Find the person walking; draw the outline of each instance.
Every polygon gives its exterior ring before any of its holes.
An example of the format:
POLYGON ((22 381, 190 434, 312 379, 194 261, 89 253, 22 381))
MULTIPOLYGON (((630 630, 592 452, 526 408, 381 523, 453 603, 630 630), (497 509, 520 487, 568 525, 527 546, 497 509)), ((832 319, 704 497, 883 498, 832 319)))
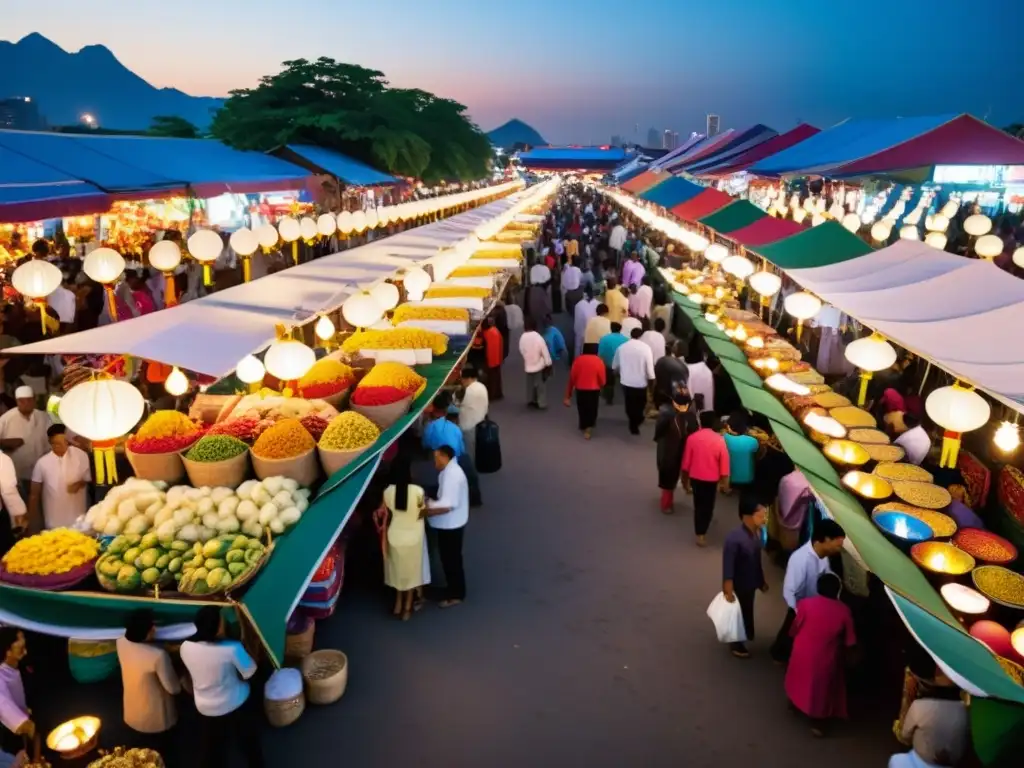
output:
POLYGON ((730 478, 730 489, 743 491, 753 484, 755 473, 755 463, 760 447, 758 440, 749 434, 749 417, 747 411, 738 408, 730 414, 723 437, 729 454, 730 478))
POLYGON ((538 327, 533 317, 527 317, 525 323, 525 330, 519 341, 519 349, 523 358, 526 377, 527 403, 529 407, 536 409, 543 410, 547 408, 546 395, 547 379, 552 362, 547 344, 542 336, 538 331, 538 327))
POLYGON ((553 362, 558 361, 567 356, 567 346, 563 335, 556 325, 548 318, 545 327, 543 328, 542 335, 548 348, 550 356, 553 362))
POLYGON ((792 705, 810 719, 812 735, 823 737, 829 720, 846 718, 847 712, 844 657, 857 644, 852 612, 839 598, 841 591, 841 580, 831 572, 820 574, 817 583, 817 595, 799 601, 791 630, 793 641, 793 648, 785 678, 785 691, 792 705))
POLYGON ((440 607, 447 608, 462 603, 466 597, 466 583, 463 561, 463 549, 464 533, 469 517, 469 490, 466 475, 455 459, 455 451, 445 444, 434 451, 435 466, 439 473, 439 486, 437 498, 427 502, 421 513, 437 536, 438 553, 446 583, 443 599, 439 603, 440 607))
POLYGON ((575 390, 579 429, 587 440, 591 439, 592 431, 596 424, 599 407, 600 393, 606 382, 607 373, 605 364, 598 355, 596 344, 585 344, 581 353, 573 363, 570 373, 564 403, 566 407, 570 406, 572 395, 575 390))
POLYGON ((155 736, 154 749, 167 759, 173 747, 173 740, 167 737, 178 721, 174 697, 181 692, 180 682, 167 651, 155 642, 156 629, 153 611, 142 609, 129 614, 124 635, 116 640, 116 650, 123 681, 123 716, 125 724, 135 732, 155 736))
POLYGON ((686 351, 685 343, 677 340, 666 355, 655 362, 655 384, 653 398, 655 406, 660 408, 664 404, 671 403, 674 391, 680 387, 688 389, 688 368, 683 359, 686 351))
POLYGON ((603 393, 607 405, 613 404, 616 381, 617 377, 613 367, 614 360, 618 350, 629 339, 621 333, 621 325, 613 322, 610 326, 610 332, 602 337, 597 344, 597 354, 606 366, 606 381, 603 393))
POLYGON ((574 357, 581 355, 585 342, 585 337, 589 321, 597 315, 599 303, 594 297, 592 288, 587 288, 582 299, 575 305, 573 313, 574 319, 573 331, 574 339, 574 357))
POLYGON ((28 519, 26 504, 20 493, 18 481, 15 468, 11 458, 4 453, 0 452, 0 498, 3 508, 0 512, 0 557, 6 554, 15 542, 15 535, 20 533, 27 527, 28 519))
POLYGON ((617 287, 617 281, 613 278, 609 277, 606 282, 606 289, 604 301, 608 308, 608 315, 611 322, 622 324, 625 319, 629 316, 629 310, 628 299, 626 295, 621 289, 617 287))
POLYGON ((640 328, 633 328, 630 339, 620 346, 615 353, 612 368, 617 373, 623 390, 625 410, 631 434, 638 435, 645 416, 648 386, 654 378, 654 364, 650 347, 640 340, 643 332, 640 328))
MULTIPOLYGON (((577 304, 583 297, 583 290, 581 286, 582 278, 582 271, 577 264, 578 258, 573 255, 567 262, 562 272, 561 285, 564 292, 565 308, 568 315, 575 317, 575 308, 577 304)), ((577 241, 571 241, 574 245, 577 241)))
POLYGON ((718 418, 712 411, 702 411, 699 415, 700 429, 688 438, 684 450, 682 466, 682 478, 684 487, 688 493, 692 492, 694 499, 694 524, 697 546, 706 547, 706 534, 712 520, 718 490, 727 490, 730 470, 728 451, 722 436, 717 430, 718 418))
POLYGON ((468 365, 463 367, 461 374, 462 393, 458 403, 458 423, 463 435, 463 439, 467 454, 476 462, 476 428, 487 417, 489 406, 489 394, 487 389, 478 379, 478 374, 476 369, 468 365))
POLYGON ((484 350, 487 372, 486 384, 490 403, 503 400, 502 373, 502 366, 505 356, 504 341, 501 333, 496 326, 494 318, 488 316, 484 322, 485 328, 483 333, 484 343, 484 350))
POLYGON ((723 551, 723 593, 728 603, 739 601, 747 641, 732 643, 730 649, 733 656, 744 659, 750 655, 745 643, 755 640, 754 601, 758 591, 768 592, 768 585, 764 578, 762 562, 762 545, 760 532, 766 521, 766 509, 750 495, 740 500, 739 511, 740 525, 726 536, 723 551))
POLYGON ((412 483, 411 472, 411 452, 401 449, 392 462, 389 473, 390 484, 383 491, 383 503, 389 514, 389 522, 387 526, 384 582, 396 591, 393 614, 406 622, 423 601, 423 587, 430 583, 431 578, 425 526, 421 513, 425 506, 425 493, 423 488, 412 483))
POLYGON ((684 450, 688 437, 699 429, 699 423, 689 393, 683 388, 679 388, 673 393, 671 401, 662 405, 659 410, 655 428, 654 437, 657 447, 658 484, 661 491, 660 508, 663 513, 670 514, 674 511, 674 492, 679 484, 684 450))

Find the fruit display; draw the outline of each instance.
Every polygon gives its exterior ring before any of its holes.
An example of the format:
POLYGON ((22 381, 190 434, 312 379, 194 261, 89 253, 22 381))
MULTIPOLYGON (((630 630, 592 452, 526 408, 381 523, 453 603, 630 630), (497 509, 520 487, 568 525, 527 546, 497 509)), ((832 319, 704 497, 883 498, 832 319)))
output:
POLYGON ((99 553, 99 545, 96 540, 80 532, 66 528, 56 528, 19 540, 1 559, 4 580, 28 586, 48 586, 47 579, 53 578, 54 583, 64 579, 71 580, 81 578, 81 574, 88 571, 99 553))
POLYGON ((143 748, 133 748, 117 747, 112 751, 89 763, 87 768, 164 768, 165 764, 159 753, 151 749, 143 748))
POLYGON ((490 289, 465 286, 431 286, 426 292, 425 297, 429 299, 436 298, 471 298, 484 299, 491 295, 490 289))
POLYGON ((133 453, 144 454, 171 453, 183 450, 196 441, 202 434, 202 430, 185 414, 172 410, 161 410, 153 413, 128 441, 128 447, 133 453))
POLYGON ((397 325, 406 321, 418 320, 453 321, 468 322, 470 318, 468 309, 458 308, 403 304, 396 308, 393 315, 392 322, 397 325))
POLYGON ((340 414, 332 420, 319 441, 320 448, 330 451, 354 451, 367 447, 376 441, 381 433, 379 428, 371 421, 361 414, 351 411, 347 411, 340 414))
POLYGON ((442 355, 447 351, 448 338, 445 334, 417 328, 397 328, 393 330, 362 330, 351 335, 342 345, 343 351, 349 354, 355 354, 363 350, 404 350, 429 349, 435 355, 442 355))
POLYGON ((313 450, 315 443, 309 432, 304 428, 299 420, 294 418, 286 418, 279 421, 264 431, 255 442, 252 449, 254 455, 261 458, 274 460, 287 459, 300 456, 313 450))
POLYGON ((304 398, 323 398, 335 396, 345 391, 354 383, 355 375, 351 367, 335 359, 327 357, 318 360, 298 382, 298 392, 304 398))
POLYGON ((224 535, 201 544, 196 543, 190 553, 191 559, 185 558, 181 565, 180 577, 176 578, 178 590, 186 594, 199 595, 216 594, 242 582, 261 565, 267 550, 262 541, 242 535, 224 535))
POLYGON ((248 446, 238 438, 226 435, 206 435, 198 440, 184 455, 191 461, 209 463, 228 460, 244 453, 248 450, 248 446))

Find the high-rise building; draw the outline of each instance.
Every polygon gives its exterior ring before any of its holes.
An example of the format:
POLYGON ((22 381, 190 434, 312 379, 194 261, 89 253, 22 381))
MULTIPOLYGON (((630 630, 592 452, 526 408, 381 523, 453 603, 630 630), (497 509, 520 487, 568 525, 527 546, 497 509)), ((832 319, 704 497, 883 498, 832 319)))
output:
POLYGON ((650 148, 657 148, 661 146, 661 135, 657 129, 653 127, 649 129, 647 136, 647 141, 646 145, 650 148))
POLYGON ((669 150, 675 150, 679 145, 679 134, 667 128, 663 133, 662 138, 662 149, 669 150))
POLYGON ((0 99, 0 129, 23 130, 45 130, 47 126, 45 120, 40 113, 37 104, 30 97, 18 97, 0 99))
POLYGON ((622 136, 618 135, 613 135, 610 142, 611 146, 616 147, 625 147, 626 143, 622 136))
POLYGON ((719 134, 720 130, 720 116, 713 114, 707 114, 706 121, 706 136, 710 138, 719 134))

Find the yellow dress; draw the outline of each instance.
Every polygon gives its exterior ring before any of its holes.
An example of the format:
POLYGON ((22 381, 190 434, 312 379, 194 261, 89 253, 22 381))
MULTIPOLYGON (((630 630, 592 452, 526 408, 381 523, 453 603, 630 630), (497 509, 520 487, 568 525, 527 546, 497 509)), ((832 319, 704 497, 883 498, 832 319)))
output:
POLYGON ((418 516, 425 497, 424 489, 415 485, 408 485, 407 509, 396 509, 395 502, 396 488, 392 485, 385 489, 383 497, 384 503, 392 514, 387 534, 387 554, 385 564, 385 583, 396 590, 407 591, 430 583, 430 570, 425 531, 425 521, 418 516))

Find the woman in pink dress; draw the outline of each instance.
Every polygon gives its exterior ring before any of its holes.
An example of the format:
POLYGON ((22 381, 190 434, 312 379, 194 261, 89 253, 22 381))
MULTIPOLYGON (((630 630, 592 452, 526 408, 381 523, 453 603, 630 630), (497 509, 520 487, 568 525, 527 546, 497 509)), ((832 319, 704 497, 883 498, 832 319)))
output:
POLYGON ((813 735, 822 737, 827 720, 847 717, 844 659, 847 650, 856 644, 853 618, 850 609, 839 600, 841 581, 835 574, 828 572, 818 578, 818 595, 797 602, 796 616, 791 629, 794 644, 785 679, 785 691, 793 706, 811 719, 813 735))

